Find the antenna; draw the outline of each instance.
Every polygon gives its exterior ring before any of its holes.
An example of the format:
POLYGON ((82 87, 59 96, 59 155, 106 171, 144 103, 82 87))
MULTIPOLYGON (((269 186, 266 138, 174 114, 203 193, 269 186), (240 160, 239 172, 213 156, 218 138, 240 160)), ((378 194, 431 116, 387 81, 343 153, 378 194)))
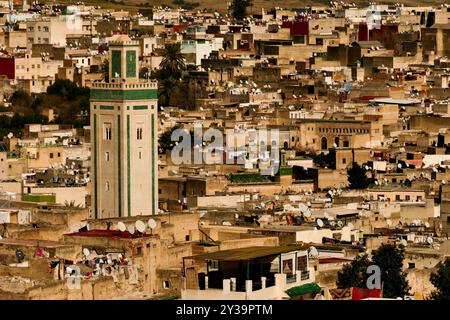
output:
POLYGON ((145 233, 146 227, 144 222, 140 220, 137 220, 135 223, 136 230, 141 233, 145 233))
POLYGON ((126 231, 126 225, 122 222, 118 222, 118 229, 122 232, 126 231))
POLYGON ((85 257, 89 256, 90 252, 89 249, 85 248, 83 249, 83 253, 85 257))

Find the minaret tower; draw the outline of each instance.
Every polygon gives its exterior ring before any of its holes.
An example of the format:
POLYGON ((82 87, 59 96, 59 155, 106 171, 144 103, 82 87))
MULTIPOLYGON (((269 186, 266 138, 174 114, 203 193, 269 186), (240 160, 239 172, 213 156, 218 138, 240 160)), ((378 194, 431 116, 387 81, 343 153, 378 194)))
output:
POLYGON ((91 84, 90 103, 92 142, 91 170, 92 174, 92 218, 99 219, 127 217, 131 216, 156 214, 158 208, 157 123, 157 82, 140 80, 138 71, 139 43, 132 40, 126 35, 122 35, 109 44, 109 82, 98 82, 91 84))

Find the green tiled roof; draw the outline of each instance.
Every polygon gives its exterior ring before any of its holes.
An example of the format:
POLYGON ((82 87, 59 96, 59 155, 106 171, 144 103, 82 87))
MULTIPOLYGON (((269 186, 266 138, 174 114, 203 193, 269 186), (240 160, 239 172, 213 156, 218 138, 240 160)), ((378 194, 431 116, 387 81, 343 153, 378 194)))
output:
POLYGON ((313 282, 314 283, 310 283, 299 286, 294 287, 290 289, 286 290, 286 292, 289 296, 290 297, 294 297, 303 295, 308 294, 316 294, 320 292, 321 290, 320 286, 313 282))

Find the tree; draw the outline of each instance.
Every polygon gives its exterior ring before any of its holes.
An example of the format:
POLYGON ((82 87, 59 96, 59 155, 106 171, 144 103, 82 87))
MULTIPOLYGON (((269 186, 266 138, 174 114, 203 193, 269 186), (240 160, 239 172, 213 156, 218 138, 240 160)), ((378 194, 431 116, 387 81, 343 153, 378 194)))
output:
POLYGON ((184 58, 181 52, 181 47, 179 43, 174 44, 166 44, 164 52, 164 56, 160 64, 160 66, 162 73, 161 77, 164 78, 177 78, 177 79, 181 77, 181 72, 186 69, 184 58))
POLYGON ((169 106, 171 101, 171 98, 176 90, 178 89, 179 84, 178 80, 172 78, 168 78, 159 82, 158 101, 158 105, 164 107, 169 106))
POLYGON ((78 86, 73 82, 69 80, 65 80, 57 79, 52 85, 47 88, 47 94, 43 96, 42 106, 55 107, 57 116, 54 123, 67 124, 71 124, 78 127, 89 124, 88 113, 89 115, 89 100, 90 92, 89 88, 81 87, 78 86))
POLYGON ((252 0, 233 0, 231 6, 231 15, 237 20, 243 20, 246 16, 247 12, 247 8, 252 5, 252 0))
POLYGON ((173 145, 173 143, 171 139, 172 133, 177 129, 181 128, 181 125, 178 124, 171 128, 167 130, 163 133, 161 134, 158 141, 159 145, 160 153, 164 153, 168 150, 171 150, 173 145))
POLYGON ((356 257, 351 263, 344 265, 342 269, 338 272, 337 287, 340 288, 348 288, 353 287, 362 288, 366 287, 366 282, 369 275, 366 273, 367 269, 372 263, 369 259, 367 253, 356 257))
POLYGON ((350 189, 365 189, 369 186, 370 182, 369 179, 366 174, 366 170, 360 166, 355 162, 354 161, 352 168, 351 168, 347 170, 349 186, 350 189))
POLYGON ((21 89, 16 91, 12 94, 10 101, 12 105, 14 111, 23 115, 31 112, 31 106, 33 102, 33 99, 29 93, 21 89))
POLYGON ((406 273, 402 271, 404 256, 404 248, 389 244, 382 244, 378 249, 372 252, 372 262, 379 267, 381 271, 381 278, 383 293, 383 297, 392 298, 402 297, 408 293, 410 289, 406 277, 406 273))
POLYGON ((439 262, 437 272, 431 274, 430 278, 430 282, 436 287, 436 290, 431 293, 430 298, 436 300, 450 300, 450 258, 446 258, 445 262, 439 262))

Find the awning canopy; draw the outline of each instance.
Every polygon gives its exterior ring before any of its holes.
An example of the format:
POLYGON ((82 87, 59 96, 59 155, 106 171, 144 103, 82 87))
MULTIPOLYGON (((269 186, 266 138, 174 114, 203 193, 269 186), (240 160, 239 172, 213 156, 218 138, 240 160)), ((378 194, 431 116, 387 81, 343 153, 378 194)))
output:
POLYGON ((316 294, 322 291, 318 284, 313 282, 314 283, 310 283, 299 286, 294 287, 290 289, 286 290, 286 292, 291 298, 307 294, 316 294))

